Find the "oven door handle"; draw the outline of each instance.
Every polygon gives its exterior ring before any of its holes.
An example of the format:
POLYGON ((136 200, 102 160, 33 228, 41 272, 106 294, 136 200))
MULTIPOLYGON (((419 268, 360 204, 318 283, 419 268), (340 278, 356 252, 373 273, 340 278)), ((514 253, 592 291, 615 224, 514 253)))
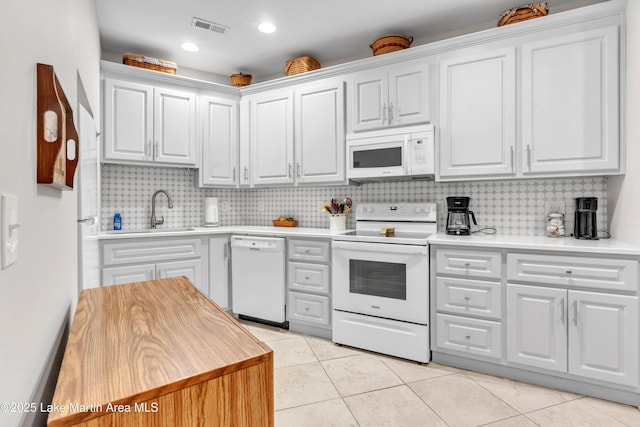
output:
POLYGON ((341 241, 333 241, 332 246, 333 250, 349 250, 371 252, 383 252, 395 254, 405 254, 428 255, 428 246, 394 244, 378 243, 353 242, 341 241))

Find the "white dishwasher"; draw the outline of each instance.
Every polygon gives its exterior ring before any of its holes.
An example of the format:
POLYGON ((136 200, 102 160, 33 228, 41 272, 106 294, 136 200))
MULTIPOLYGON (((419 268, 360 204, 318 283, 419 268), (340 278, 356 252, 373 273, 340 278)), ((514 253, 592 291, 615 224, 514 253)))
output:
POLYGON ((285 239, 272 237, 238 236, 231 236, 232 258, 232 308, 233 312, 243 318, 275 324, 282 327, 287 327, 285 315, 285 294, 286 290, 285 277, 285 239))

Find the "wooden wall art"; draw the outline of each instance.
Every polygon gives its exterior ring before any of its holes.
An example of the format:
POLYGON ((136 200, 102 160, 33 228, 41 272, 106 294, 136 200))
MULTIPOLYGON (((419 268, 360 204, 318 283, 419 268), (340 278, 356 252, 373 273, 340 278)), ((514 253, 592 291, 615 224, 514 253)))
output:
POLYGON ((49 185, 62 190, 72 190, 74 177, 78 162, 79 146, 78 134, 73 121, 73 111, 55 74, 53 66, 37 63, 37 183, 49 185))

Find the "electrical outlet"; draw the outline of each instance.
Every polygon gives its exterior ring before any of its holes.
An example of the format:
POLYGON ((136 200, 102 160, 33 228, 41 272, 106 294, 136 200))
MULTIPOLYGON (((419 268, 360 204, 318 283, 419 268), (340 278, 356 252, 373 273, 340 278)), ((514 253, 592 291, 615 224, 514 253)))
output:
POLYGON ((545 214, 552 213, 560 213, 565 214, 566 212, 565 202, 563 201, 557 201, 553 200, 555 201, 546 201, 545 204, 545 214))

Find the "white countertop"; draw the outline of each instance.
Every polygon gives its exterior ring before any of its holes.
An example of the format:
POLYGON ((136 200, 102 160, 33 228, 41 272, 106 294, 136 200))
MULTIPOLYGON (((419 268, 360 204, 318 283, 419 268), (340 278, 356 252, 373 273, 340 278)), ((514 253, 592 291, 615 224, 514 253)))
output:
POLYGON ((240 235, 272 236, 289 237, 322 238, 329 238, 354 230, 331 230, 327 228, 282 227, 268 226, 221 226, 217 227, 193 227, 188 230, 173 231, 169 230, 165 231, 160 227, 152 232, 136 232, 136 230, 124 230, 117 232, 103 232, 98 237, 99 240, 109 240, 131 238, 168 237, 205 235, 233 234, 240 235))
POLYGON ((429 237, 429 245, 436 245, 463 246, 480 248, 513 249, 547 251, 554 251, 618 255, 627 255, 636 256, 640 255, 640 246, 613 239, 581 240, 570 237, 563 237, 553 238, 544 236, 516 235, 505 235, 497 234, 493 235, 479 234, 468 236, 460 236, 437 233, 429 237))
MULTIPOLYGON (((514 235, 494 234, 496 235, 476 234, 469 236, 459 236, 442 233, 435 233, 428 238, 428 244, 433 245, 464 246, 482 248, 552 251, 618 255, 640 256, 640 246, 613 239, 587 240, 579 240, 572 237, 566 237, 552 238, 544 236, 514 235)), ((164 231, 160 228, 156 231, 144 233, 124 230, 117 233, 102 233, 98 236, 98 240, 106 240, 159 237, 193 236, 226 234, 289 237, 318 238, 324 238, 328 239, 354 230, 331 230, 326 228, 283 227, 267 226, 241 226, 199 227, 194 227, 189 230, 175 231, 164 231)))

